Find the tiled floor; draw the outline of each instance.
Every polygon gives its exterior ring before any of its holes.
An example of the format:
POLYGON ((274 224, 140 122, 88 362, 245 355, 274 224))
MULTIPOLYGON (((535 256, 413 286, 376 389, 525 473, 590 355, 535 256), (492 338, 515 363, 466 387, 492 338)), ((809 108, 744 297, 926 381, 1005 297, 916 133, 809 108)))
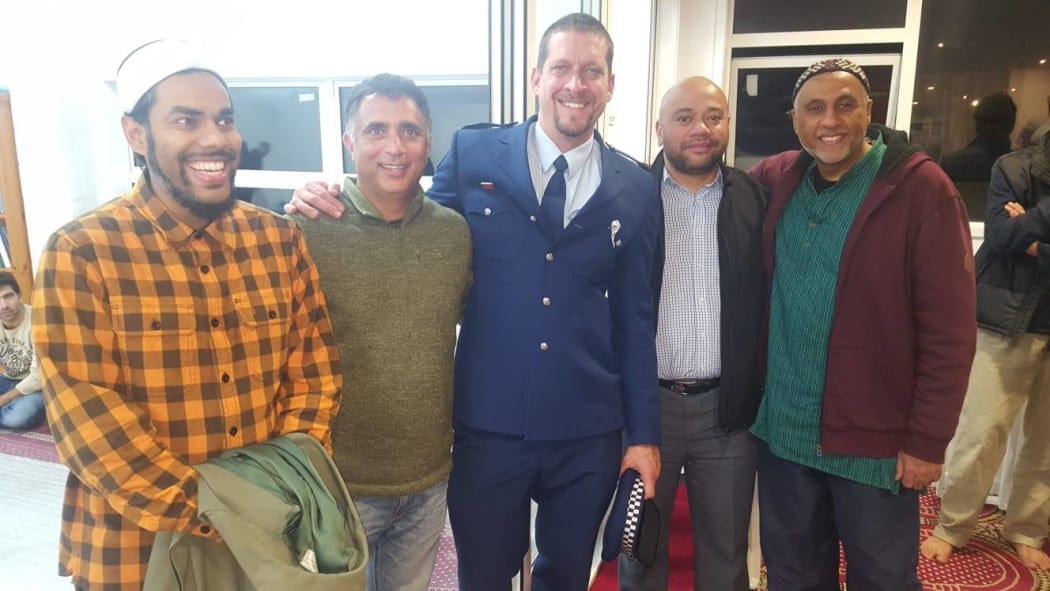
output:
POLYGON ((70 591, 68 579, 57 576, 57 552, 62 492, 66 471, 62 465, 0 453, 0 586, 6 591, 70 591))

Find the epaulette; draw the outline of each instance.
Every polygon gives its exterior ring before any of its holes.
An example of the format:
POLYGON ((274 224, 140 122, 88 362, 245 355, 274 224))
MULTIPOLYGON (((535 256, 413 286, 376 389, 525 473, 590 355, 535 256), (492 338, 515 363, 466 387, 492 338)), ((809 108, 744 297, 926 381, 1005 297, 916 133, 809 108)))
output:
POLYGON ((487 122, 482 122, 464 126, 460 129, 468 130, 483 129, 493 129, 514 127, 518 123, 507 123, 503 124, 487 122))
POLYGON ((625 152, 618 149, 603 140, 605 147, 614 153, 645 170, 649 171, 651 168, 649 164, 640 161, 625 152))

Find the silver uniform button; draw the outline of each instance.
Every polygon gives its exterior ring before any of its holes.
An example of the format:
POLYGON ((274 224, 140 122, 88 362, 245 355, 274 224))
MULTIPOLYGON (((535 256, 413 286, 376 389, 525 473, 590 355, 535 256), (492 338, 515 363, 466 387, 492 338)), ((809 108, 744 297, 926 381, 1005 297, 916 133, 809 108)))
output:
POLYGON ((534 215, 530 215, 529 217, 529 221, 534 223, 535 222, 537 221, 537 217, 534 215))
POLYGON ((549 345, 545 342, 541 342, 539 346, 540 350, 542 351, 546 351, 549 349, 549 345))
POLYGON ((545 257, 546 261, 551 263, 554 259, 554 255, 552 252, 548 252, 545 257))
POLYGON ((487 207, 483 209, 483 214, 486 216, 490 216, 492 213, 492 209, 487 207))
POLYGON ((551 304, 551 298, 547 297, 543 297, 542 300, 542 304, 545 306, 550 306, 551 304))

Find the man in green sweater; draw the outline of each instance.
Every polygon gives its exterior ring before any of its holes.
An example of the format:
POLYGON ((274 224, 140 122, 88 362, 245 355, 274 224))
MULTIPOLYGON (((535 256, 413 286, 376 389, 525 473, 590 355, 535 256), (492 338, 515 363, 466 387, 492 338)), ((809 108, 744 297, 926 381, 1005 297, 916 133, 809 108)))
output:
POLYGON ((312 220, 297 215, 318 266, 340 352, 345 381, 344 410, 333 425, 334 458, 360 511, 369 544, 368 590, 426 591, 446 516, 446 483, 451 470, 453 363, 456 329, 471 280, 471 241, 467 225, 460 215, 429 200, 419 185, 431 147, 431 119, 426 97, 410 79, 381 73, 356 85, 345 107, 347 125, 343 138, 358 171, 357 179, 346 178, 340 197, 347 212, 339 219, 312 220))

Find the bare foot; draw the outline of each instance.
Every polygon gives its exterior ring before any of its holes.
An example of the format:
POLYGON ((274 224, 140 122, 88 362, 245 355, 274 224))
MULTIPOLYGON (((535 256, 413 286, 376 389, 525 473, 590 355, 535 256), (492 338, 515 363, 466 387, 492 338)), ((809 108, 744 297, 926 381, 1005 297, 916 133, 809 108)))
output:
POLYGON ((943 563, 947 563, 955 549, 950 543, 931 534, 920 546, 920 551, 922 555, 928 559, 943 563))
POLYGON ((1015 543, 1014 546, 1023 565, 1030 569, 1050 570, 1050 557, 1041 549, 1024 544, 1019 543, 1015 543))

